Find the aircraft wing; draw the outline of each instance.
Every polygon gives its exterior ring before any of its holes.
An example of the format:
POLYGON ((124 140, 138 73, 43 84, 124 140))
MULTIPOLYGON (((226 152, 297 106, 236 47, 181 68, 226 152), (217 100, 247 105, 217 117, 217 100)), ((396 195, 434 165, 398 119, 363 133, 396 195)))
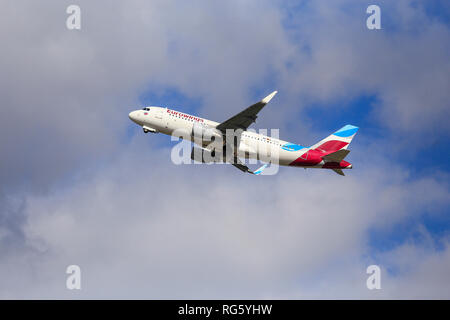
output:
POLYGON ((215 127, 224 133, 225 133, 227 129, 237 130, 238 129, 246 130, 256 119, 259 112, 275 95, 278 91, 274 91, 266 97, 260 101, 252 105, 243 111, 215 127))

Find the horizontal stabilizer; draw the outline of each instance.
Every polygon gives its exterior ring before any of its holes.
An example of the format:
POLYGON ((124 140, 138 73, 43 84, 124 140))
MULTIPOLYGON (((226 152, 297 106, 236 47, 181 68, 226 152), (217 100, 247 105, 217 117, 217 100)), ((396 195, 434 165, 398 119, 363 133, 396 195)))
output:
POLYGON ((323 160, 327 162, 336 162, 340 163, 350 152, 351 151, 346 149, 343 149, 336 151, 322 157, 323 160))
POLYGON ((335 169, 332 169, 333 171, 340 175, 345 176, 344 171, 343 173, 342 169, 337 169, 339 168, 335 169))

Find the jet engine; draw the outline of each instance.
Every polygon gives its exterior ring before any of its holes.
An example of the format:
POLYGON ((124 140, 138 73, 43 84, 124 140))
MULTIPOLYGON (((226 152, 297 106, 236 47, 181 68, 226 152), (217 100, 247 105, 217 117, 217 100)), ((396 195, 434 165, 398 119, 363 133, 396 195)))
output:
POLYGON ((192 137, 195 139, 207 142, 216 141, 218 141, 218 139, 222 139, 222 133, 218 129, 198 123, 194 123, 193 127, 192 128, 192 137))
POLYGON ((208 150, 210 149, 195 147, 195 145, 192 149, 191 154, 191 159, 199 162, 206 163, 210 163, 223 162, 224 158, 223 153, 219 150, 208 150))
POLYGON ((155 129, 147 126, 143 126, 143 129, 144 133, 149 133, 147 132, 156 133, 160 132, 155 129))

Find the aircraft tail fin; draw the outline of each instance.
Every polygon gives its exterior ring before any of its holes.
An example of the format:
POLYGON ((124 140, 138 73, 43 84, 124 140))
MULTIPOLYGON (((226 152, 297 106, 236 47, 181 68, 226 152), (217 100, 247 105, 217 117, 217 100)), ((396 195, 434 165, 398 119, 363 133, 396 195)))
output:
POLYGON ((355 126, 351 125, 346 125, 331 135, 310 147, 310 149, 316 150, 326 154, 330 154, 337 151, 342 149, 347 150, 348 146, 356 134, 359 128, 355 126))

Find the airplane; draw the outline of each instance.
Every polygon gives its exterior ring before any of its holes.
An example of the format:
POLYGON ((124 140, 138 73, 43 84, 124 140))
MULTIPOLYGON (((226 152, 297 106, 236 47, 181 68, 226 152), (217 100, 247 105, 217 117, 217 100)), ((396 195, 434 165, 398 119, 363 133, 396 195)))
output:
POLYGON ((270 163, 276 163, 281 166, 330 169, 340 175, 344 176, 343 169, 351 169, 353 165, 343 159, 349 154, 348 146, 356 134, 359 128, 352 125, 346 125, 321 141, 309 147, 302 146, 297 144, 263 135, 247 130, 252 123, 256 122, 257 115, 262 109, 278 92, 274 91, 263 99, 225 121, 220 123, 167 108, 155 106, 149 106, 129 113, 129 118, 143 128, 144 133, 161 133, 169 135, 176 135, 177 130, 184 130, 190 134, 184 137, 194 143, 191 154, 191 159, 203 162, 212 162, 203 160, 218 156, 222 162, 229 163, 242 171, 257 175, 261 174, 270 163), (223 149, 210 147, 213 140, 225 137, 231 131, 239 138, 234 140, 233 146, 222 141, 223 149), (262 167, 254 171, 250 170, 239 158, 241 156, 248 159, 269 160, 262 167), (275 148, 277 152, 269 152, 275 148), (226 155, 231 153, 231 157, 226 155))

